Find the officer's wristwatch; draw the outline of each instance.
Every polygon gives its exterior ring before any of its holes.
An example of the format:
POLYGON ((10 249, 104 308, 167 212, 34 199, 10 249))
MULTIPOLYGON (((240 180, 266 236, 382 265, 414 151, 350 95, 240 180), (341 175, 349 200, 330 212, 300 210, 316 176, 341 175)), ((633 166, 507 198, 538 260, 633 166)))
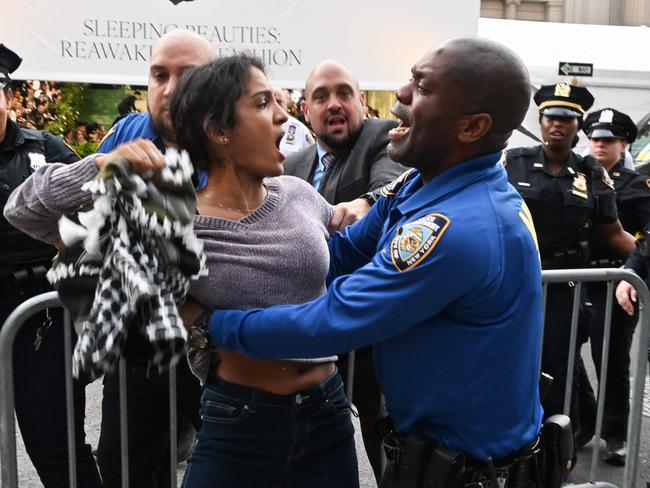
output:
POLYGON ((205 311, 199 315, 199 316, 192 324, 190 328, 187 341, 190 346, 199 349, 207 349, 211 347, 211 343, 209 333, 209 320, 212 313, 211 311, 205 311))

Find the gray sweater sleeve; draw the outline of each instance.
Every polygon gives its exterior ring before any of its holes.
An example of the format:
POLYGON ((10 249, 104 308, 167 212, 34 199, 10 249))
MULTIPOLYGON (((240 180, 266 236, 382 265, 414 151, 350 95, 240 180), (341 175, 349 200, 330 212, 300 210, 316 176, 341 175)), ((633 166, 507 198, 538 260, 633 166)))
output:
POLYGON ((13 191, 4 208, 4 215, 8 222, 25 233, 37 239, 51 243, 59 240, 58 221, 62 215, 74 213, 80 208, 92 201, 91 193, 81 191, 82 184, 94 178, 98 173, 95 163, 95 155, 91 155, 77 163, 69 164, 53 163, 45 165, 32 174, 24 183, 13 191))

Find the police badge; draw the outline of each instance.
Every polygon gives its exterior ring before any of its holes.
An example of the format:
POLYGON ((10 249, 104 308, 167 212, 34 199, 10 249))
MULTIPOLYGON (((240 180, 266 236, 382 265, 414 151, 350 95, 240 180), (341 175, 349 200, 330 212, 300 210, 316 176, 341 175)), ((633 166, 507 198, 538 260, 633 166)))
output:
POLYGON ((577 172, 573 181, 573 185, 572 192, 575 195, 580 197, 584 199, 588 199, 586 178, 583 173, 577 172))
POLYGON ((39 153, 29 153, 28 155, 30 162, 30 167, 32 172, 36 172, 39 168, 47 164, 47 162, 44 155, 39 153))

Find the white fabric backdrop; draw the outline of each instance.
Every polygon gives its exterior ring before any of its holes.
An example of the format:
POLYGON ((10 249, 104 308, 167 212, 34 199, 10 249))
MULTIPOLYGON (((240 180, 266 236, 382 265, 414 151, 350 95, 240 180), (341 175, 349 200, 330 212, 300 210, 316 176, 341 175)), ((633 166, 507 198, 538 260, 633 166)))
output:
POLYGON ((25 60, 14 78, 144 85, 152 43, 168 30, 181 27, 193 29, 208 39, 221 54, 231 54, 235 51, 251 50, 266 63, 274 83, 286 87, 301 87, 311 68, 323 59, 334 58, 349 66, 358 77, 364 89, 394 89, 407 79, 412 65, 430 48, 448 37, 477 34, 480 0, 463 0, 452 2, 441 0, 386 0, 366 1, 344 0, 195 0, 191 1, 173 0, 3 0, 0 18, 0 41, 21 55, 25 60))

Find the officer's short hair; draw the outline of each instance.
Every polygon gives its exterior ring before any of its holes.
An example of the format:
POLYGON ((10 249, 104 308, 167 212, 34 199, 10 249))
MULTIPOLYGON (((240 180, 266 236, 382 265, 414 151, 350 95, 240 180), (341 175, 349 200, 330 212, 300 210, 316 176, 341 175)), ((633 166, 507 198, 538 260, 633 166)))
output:
POLYGON ((235 105, 243 93, 250 79, 250 68, 257 68, 264 73, 264 65, 259 59, 245 54, 238 54, 233 56, 219 58, 209 63, 187 70, 183 75, 172 98, 170 106, 174 128, 176 141, 181 149, 187 150, 196 170, 206 170, 209 159, 208 147, 210 143, 205 130, 210 125, 223 129, 233 128, 235 124, 235 105))

